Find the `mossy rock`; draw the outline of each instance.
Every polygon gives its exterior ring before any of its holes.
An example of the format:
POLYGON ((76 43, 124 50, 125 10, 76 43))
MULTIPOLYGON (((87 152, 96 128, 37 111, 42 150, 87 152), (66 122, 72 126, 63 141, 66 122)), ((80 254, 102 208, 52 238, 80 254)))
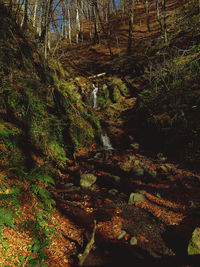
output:
POLYGON ((189 243, 188 248, 188 253, 189 255, 193 255, 200 254, 200 228, 196 228, 193 233, 192 236, 192 237, 189 243))
POLYGON ((140 193, 131 193, 129 197, 128 205, 129 203, 129 205, 133 205, 138 201, 145 201, 146 199, 144 195, 140 193))
POLYGON ((95 175, 88 173, 86 174, 82 174, 81 177, 80 182, 80 186, 84 188, 89 188, 96 182, 97 178, 95 175))

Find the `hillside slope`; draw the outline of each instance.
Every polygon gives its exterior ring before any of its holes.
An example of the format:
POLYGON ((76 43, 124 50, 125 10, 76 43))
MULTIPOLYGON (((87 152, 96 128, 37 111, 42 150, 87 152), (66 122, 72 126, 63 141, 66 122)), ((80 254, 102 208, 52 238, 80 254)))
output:
MULTIPOLYGON (((49 213, 56 204, 48 190, 54 186, 56 181, 60 178, 63 168, 79 147, 91 145, 100 130, 99 118, 93 113, 91 108, 83 103, 78 82, 68 72, 64 70, 56 60, 48 62, 44 59, 35 42, 31 41, 33 34, 31 30, 24 34, 20 26, 16 24, 15 19, 6 7, 0 2, 0 15, 1 19, 0 30, 0 137, 0 177, 1 181, 0 190, 0 227, 3 231, 1 236, 0 265, 4 266, 10 263, 20 265, 20 261, 34 266, 48 258, 44 249, 49 245, 50 237, 55 231, 55 225, 59 218, 59 214, 54 211, 54 217, 49 218, 49 213), (3 240, 9 239, 8 248, 14 247, 12 253, 9 248, 5 252, 3 240), (9 228, 15 226, 15 230, 9 228)), ((65 241, 57 239, 56 244, 65 241)), ((92 88, 92 84, 88 84, 88 90, 92 88)))

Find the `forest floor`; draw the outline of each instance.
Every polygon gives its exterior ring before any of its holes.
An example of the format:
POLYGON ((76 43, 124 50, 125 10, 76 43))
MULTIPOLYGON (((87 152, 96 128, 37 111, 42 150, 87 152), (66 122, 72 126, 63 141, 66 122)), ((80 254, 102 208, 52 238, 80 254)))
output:
MULTIPOLYGON (((90 250, 84 262, 84 266, 179 266, 183 267, 194 266, 200 266, 200 256, 187 256, 187 248, 194 229, 200 225, 200 174, 196 172, 185 169, 180 165, 171 161, 165 157, 151 157, 149 152, 144 149, 140 144, 138 148, 127 148, 122 150, 116 145, 110 152, 95 144, 89 149, 83 149, 76 153, 76 161, 68 161, 66 168, 61 174, 61 180, 57 182, 56 188, 51 190, 56 202, 56 210, 52 219, 53 223, 57 227, 52 239, 51 248, 46 252, 50 259, 46 261, 47 266, 78 266, 79 259, 78 254, 84 252, 86 245, 90 244, 92 232, 96 221, 94 248, 90 250), (89 189, 83 189, 79 188, 80 173, 91 173, 97 177, 97 182, 89 189), (127 204, 131 193, 136 193, 143 199, 137 201, 132 205, 127 204), (130 245, 131 238, 135 240, 135 245, 130 245)), ((113 20, 111 31, 113 34, 111 39, 114 56, 110 56, 105 39, 98 45, 79 44, 67 47, 61 58, 63 65, 80 75, 87 77, 104 72, 111 74, 119 73, 127 61, 136 60, 135 56, 126 55, 127 38, 128 34, 127 24, 123 19, 119 27, 119 22, 113 20)), ((151 12, 151 33, 146 30, 144 7, 138 4, 136 13, 133 40, 133 46, 138 55, 144 54, 160 35, 160 31, 155 18, 155 12, 151 12)), ((12 249, 3 252, 13 257, 21 250, 25 256, 29 248, 23 244, 29 242, 29 237, 9 228, 3 234, 3 238, 8 239, 13 245, 12 249)), ((172 14, 178 8, 182 6, 185 1, 174 1, 168 3, 168 14, 172 14)), ((134 99, 129 96, 125 113, 132 112, 134 99)), ((119 133, 128 131, 127 119, 126 117, 122 128, 119 124, 119 133)), ((27 214, 31 208, 26 204, 22 213, 27 214)), ((4 262, 0 254, 0 265, 5 267, 8 262, 4 262)), ((142 89, 142 84, 138 83, 138 90, 142 89)))

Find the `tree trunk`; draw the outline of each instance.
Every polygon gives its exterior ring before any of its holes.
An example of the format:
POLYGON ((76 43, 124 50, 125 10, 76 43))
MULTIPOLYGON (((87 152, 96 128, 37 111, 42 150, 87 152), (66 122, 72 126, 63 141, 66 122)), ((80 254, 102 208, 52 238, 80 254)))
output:
POLYGON ((28 16, 28 9, 29 1, 27 0, 25 0, 24 7, 24 12, 22 20, 21 27, 25 30, 27 28, 28 16))
POLYGON ((158 22, 160 26, 161 31, 162 33, 162 23, 160 17, 160 0, 156 0, 156 15, 158 22))
POLYGON ((79 41, 80 27, 80 20, 79 11, 78 4, 78 0, 76 0, 76 42, 78 45, 79 41))
POLYGON ((115 15, 117 11, 115 0, 112 0, 112 4, 114 13, 115 15))
POLYGON ((44 46, 44 52, 45 58, 47 58, 48 52, 49 36, 49 30, 50 18, 50 14, 53 1, 54 0, 48 0, 46 8, 45 24, 45 32, 44 39, 45 39, 44 46))
POLYGON ((134 8, 135 0, 129 0, 129 9, 130 7, 129 16, 129 31, 128 40, 127 53, 128 55, 131 51, 132 46, 133 30, 134 13, 134 8))
POLYGON ((150 25, 149 9, 149 0, 145 0, 145 5, 146 19, 147 28, 149 32, 151 32, 150 25))
POLYGON ((71 20, 70 11, 69 4, 69 0, 67 0, 67 8, 68 22, 68 31, 69 43, 71 44, 72 43, 71 40, 71 20))
POLYGON ((94 35, 94 43, 100 43, 99 31, 98 18, 98 13, 97 8, 95 5, 93 9, 94 17, 94 32, 95 30, 94 35))
POLYGON ((96 11, 96 15, 99 21, 103 32, 106 37, 107 44, 110 54, 111 57, 113 57, 113 54, 110 43, 107 32, 106 31, 104 27, 103 22, 100 15, 99 10, 99 6, 97 5, 97 1, 95 7, 96 11))
POLYGON ((35 28, 36 24, 36 20, 37 10, 38 4, 38 0, 35 0, 34 7, 33 20, 33 25, 35 28))
POLYGON ((167 32, 166 17, 166 0, 162 0, 162 5, 163 19, 163 30, 164 38, 164 42, 167 43, 167 32))

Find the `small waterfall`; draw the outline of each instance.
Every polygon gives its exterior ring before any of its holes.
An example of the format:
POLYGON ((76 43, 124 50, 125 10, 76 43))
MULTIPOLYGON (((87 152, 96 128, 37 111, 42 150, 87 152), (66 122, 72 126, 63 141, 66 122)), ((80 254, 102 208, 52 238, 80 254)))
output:
POLYGON ((104 131, 103 133, 102 131, 101 138, 103 144, 103 148, 106 150, 114 150, 114 149, 111 144, 110 140, 106 132, 104 131))
MULTIPOLYGON (((107 134, 107 133, 104 129, 101 135, 101 139, 103 146, 104 149, 107 150, 114 150, 114 149, 111 144, 109 137, 107 134)), ((93 83, 93 88, 94 88, 90 96, 91 106, 92 104, 93 108, 97 108, 97 99, 98 99, 97 95, 98 91, 98 87, 96 87, 93 83)))
POLYGON ((94 107, 92 108, 97 108, 97 99, 98 87, 96 87, 93 83, 93 88, 94 88, 92 92, 90 97, 92 106, 94 107))

